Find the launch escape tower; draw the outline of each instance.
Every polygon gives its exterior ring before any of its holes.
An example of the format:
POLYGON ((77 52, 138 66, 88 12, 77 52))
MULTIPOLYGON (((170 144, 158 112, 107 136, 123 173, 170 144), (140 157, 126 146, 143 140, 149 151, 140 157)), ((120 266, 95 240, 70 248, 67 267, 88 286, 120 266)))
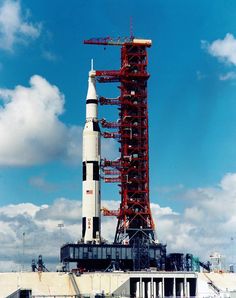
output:
POLYGON ((100 121, 101 125, 106 131, 102 132, 102 137, 116 139, 119 143, 120 159, 110 160, 105 159, 101 161, 101 169, 105 183, 118 183, 120 189, 121 201, 119 210, 110 210, 103 208, 103 216, 116 216, 118 220, 113 244, 101 243, 89 243, 67 244, 61 248, 61 259, 64 263, 77 262, 77 266, 86 270, 104 270, 112 264, 113 268, 119 269, 140 270, 151 266, 163 270, 165 266, 166 246, 156 242, 155 235, 155 230, 150 207, 149 192, 148 114, 147 97, 147 83, 149 76, 147 69, 147 48, 151 46, 151 40, 133 38, 113 39, 109 38, 87 39, 84 44, 101 45, 110 45, 121 46, 121 66, 119 70, 96 70, 96 80, 100 83, 120 83, 120 96, 113 98, 100 97, 98 102, 102 105, 118 105, 119 119, 115 122, 109 122, 104 119, 100 121))

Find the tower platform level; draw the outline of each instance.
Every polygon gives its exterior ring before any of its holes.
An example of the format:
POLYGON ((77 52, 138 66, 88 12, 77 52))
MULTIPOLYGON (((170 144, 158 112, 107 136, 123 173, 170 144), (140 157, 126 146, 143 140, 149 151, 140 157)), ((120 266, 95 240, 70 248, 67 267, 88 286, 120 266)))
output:
POLYGON ((147 269, 151 267, 154 267, 160 270, 165 270, 166 250, 166 246, 161 244, 149 245, 144 245, 146 244, 136 242, 133 246, 129 245, 115 244, 86 244, 82 243, 74 244, 69 243, 61 247, 61 261, 65 264, 75 262, 77 263, 77 268, 82 271, 94 271, 129 270, 136 270, 147 269))

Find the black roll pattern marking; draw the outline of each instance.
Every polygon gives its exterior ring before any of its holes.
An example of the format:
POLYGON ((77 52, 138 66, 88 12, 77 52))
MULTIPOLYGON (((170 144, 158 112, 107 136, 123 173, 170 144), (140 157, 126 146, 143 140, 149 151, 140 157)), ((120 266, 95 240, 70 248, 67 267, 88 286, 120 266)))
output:
POLYGON ((86 230, 86 217, 83 217, 82 220, 82 237, 84 238, 86 230))
POLYGON ((100 225, 99 221, 99 217, 93 217, 93 238, 96 238, 96 232, 99 232, 99 223, 100 225))
POLYGON ((86 104, 98 104, 98 100, 96 99, 87 99, 86 102, 86 104))

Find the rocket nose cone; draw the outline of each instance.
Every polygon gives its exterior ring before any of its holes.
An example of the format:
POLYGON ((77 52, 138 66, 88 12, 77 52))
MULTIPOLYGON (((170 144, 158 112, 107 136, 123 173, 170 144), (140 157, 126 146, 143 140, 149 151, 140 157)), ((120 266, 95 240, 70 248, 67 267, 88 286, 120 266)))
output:
POLYGON ((95 76, 90 76, 90 73, 92 72, 92 73, 96 71, 94 71, 90 71, 89 73, 88 86, 88 90, 86 99, 97 99, 96 91, 96 87, 95 76))

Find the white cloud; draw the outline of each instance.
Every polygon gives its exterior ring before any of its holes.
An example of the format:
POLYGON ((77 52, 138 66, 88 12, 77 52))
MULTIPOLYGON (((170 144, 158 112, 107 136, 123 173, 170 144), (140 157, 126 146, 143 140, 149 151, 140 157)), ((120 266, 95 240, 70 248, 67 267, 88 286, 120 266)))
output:
MULTIPOLYGON (((56 86, 51 84, 45 79, 39 75, 35 75, 30 78, 29 87, 25 87, 20 85, 11 90, 7 89, 0 89, 0 136, 1 140, 0 153, 0 166, 27 166, 44 163, 54 160, 62 160, 68 163, 75 164, 81 163, 82 141, 82 134, 83 128, 75 125, 66 125, 59 119, 64 111, 64 96, 56 86)), ((113 159, 118 156, 117 143, 113 140, 102 140, 102 157, 113 159)))
MULTIPOLYGON (((207 260, 212 252, 217 251, 226 256, 226 262, 232 262, 232 249, 233 239, 236 239, 235 225, 236 221, 236 173, 227 173, 216 187, 192 189, 190 193, 194 194, 189 202, 189 206, 181 213, 176 213, 171 207, 161 207, 155 203, 151 204, 152 213, 157 229, 158 239, 163 243, 167 243, 167 252, 179 252, 192 253, 203 261, 207 260)), ((36 205, 28 203, 4 206, 0 208, 0 239, 1 243, 0 252, 0 264, 3 263, 4 269, 11 268, 14 264, 19 266, 21 257, 22 247, 22 236, 25 231, 25 264, 30 268, 31 259, 36 257, 41 253, 44 257, 46 265, 49 264, 53 270, 58 261, 60 238, 58 223, 64 223, 64 227, 61 232, 63 243, 70 242, 75 242, 81 238, 81 201, 70 200, 65 198, 59 198, 50 205, 36 205)), ((115 217, 102 217, 102 237, 113 242, 117 222, 115 217)), ((119 201, 103 201, 101 205, 112 210, 117 209, 119 205, 119 201)))
POLYGON ((218 251, 228 257, 231 253, 232 247, 230 247, 230 238, 236 234, 234 224, 236 221, 236 216, 235 212, 236 208, 236 173, 227 173, 222 179, 219 184, 215 187, 193 189, 185 193, 185 196, 190 198, 188 207, 184 210, 183 214, 172 216, 159 218, 159 224, 158 229, 161 239, 167 239, 169 250, 187 251, 188 250, 204 259, 206 259, 212 251, 218 251))
POLYGON ((35 214, 35 218, 39 221, 43 221, 47 219, 55 221, 62 221, 66 223, 72 224, 77 223, 80 221, 81 217, 81 201, 75 201, 63 198, 58 198, 60 199, 55 200, 52 205, 47 206, 47 208, 42 208, 35 214))
POLYGON ((231 64, 236 65, 236 40, 233 35, 234 34, 228 33, 227 33, 224 39, 218 39, 214 41, 210 44, 206 41, 202 41, 202 48, 205 48, 212 56, 216 57, 225 62, 231 64))
POLYGON ((3 263, 4 267, 1 267, 0 271, 15 270, 12 268, 14 264, 17 271, 22 259, 23 232, 25 234, 25 256, 24 258, 25 268, 30 269, 31 260, 41 254, 45 257, 46 266, 49 263, 54 263, 55 266, 58 261, 60 243, 60 232, 57 224, 64 221, 66 227, 61 231, 62 235, 61 235, 64 242, 77 240, 75 237, 80 235, 80 216, 77 220, 76 229, 73 218, 75 208, 75 211, 79 217, 81 208, 79 202, 62 199, 57 199, 52 206, 44 205, 39 206, 29 203, 5 206, 0 208, 0 226, 1 230, 0 235, 0 240, 2 244, 0 248, 0 264, 3 263), (68 208, 68 217, 64 214, 66 214, 64 207, 68 208), (73 205, 74 209, 70 207, 73 205))
POLYGON ((35 216, 36 212, 40 210, 40 208, 47 208, 47 205, 43 205, 40 207, 35 205, 31 203, 22 203, 17 205, 17 207, 16 209, 16 205, 11 204, 6 206, 0 207, 0 214, 3 214, 10 217, 14 217, 20 214, 27 214, 31 216, 35 216))
POLYGON ((50 160, 63 159, 67 161, 80 162, 81 148, 81 142, 82 128, 77 126, 66 126, 59 118, 64 111, 64 96, 56 86, 52 85, 40 76, 35 75, 30 78, 30 87, 17 86, 12 90, 4 89, 0 89, 0 99, 2 99, 2 106, 0 110, 0 137, 2 141, 0 149, 0 165, 21 166, 45 163, 50 160))
POLYGON ((219 79, 222 81, 235 80, 236 78, 236 72, 231 72, 233 71, 229 72, 228 73, 219 75, 219 79))
POLYGON ((0 8, 0 48, 7 50, 12 51, 15 44, 20 43, 26 43, 30 39, 35 39, 39 37, 41 28, 41 24, 33 24, 29 22, 26 15, 23 15, 22 10, 20 5, 20 1, 10 0, 4 0, 0 8))
POLYGON ((7 260, 1 260, 0 263, 1 272, 7 272, 12 271, 10 272, 20 271, 21 269, 21 267, 19 263, 12 261, 7 259, 7 256, 6 259, 7 260))
MULTIPOLYGON (((0 252, 0 263, 4 267, 0 267, 0 271, 17 270, 22 262, 22 255, 23 233, 25 233, 25 249, 24 268, 30 270, 30 266, 31 260, 41 254, 43 255, 46 265, 53 270, 57 264, 60 244, 60 231, 58 227, 58 223, 64 223, 64 227, 61 231, 61 238, 63 243, 70 242, 77 242, 81 237, 81 201, 70 200, 65 198, 58 198, 50 205, 36 205, 29 203, 25 203, 5 206, 0 208, 0 239, 1 243, 0 252)), ((102 235, 105 240, 113 241, 117 222, 115 217, 102 217, 102 235)), ((119 201, 103 201, 101 205, 113 209, 117 209, 119 205, 119 201)), ((168 208, 162 212, 160 206, 152 205, 156 214, 167 214, 171 213, 168 208)))

